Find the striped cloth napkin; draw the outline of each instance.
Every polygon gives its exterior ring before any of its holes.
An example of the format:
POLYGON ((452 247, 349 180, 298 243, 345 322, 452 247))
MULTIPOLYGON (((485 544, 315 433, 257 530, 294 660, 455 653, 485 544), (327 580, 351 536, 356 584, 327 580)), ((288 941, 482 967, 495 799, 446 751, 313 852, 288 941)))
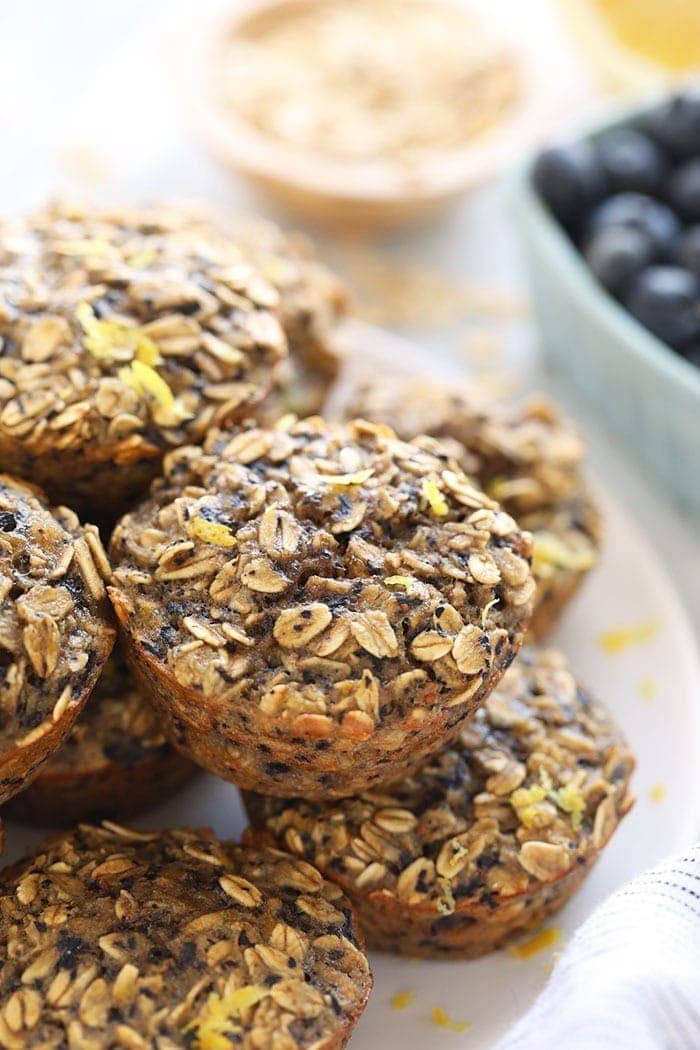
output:
POLYGON ((700 1046, 700 845, 636 878, 603 903, 576 933, 535 1004, 498 1045, 497 1050, 671 1050, 698 1050, 700 1046))

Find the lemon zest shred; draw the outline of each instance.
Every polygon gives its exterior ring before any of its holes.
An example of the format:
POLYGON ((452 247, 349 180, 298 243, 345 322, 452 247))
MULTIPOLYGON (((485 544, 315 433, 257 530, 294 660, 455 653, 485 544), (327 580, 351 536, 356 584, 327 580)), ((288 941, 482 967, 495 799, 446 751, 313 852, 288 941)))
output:
POLYGON ((391 1009, 398 1011, 402 1011, 409 1007, 414 1002, 416 993, 412 991, 403 991, 395 994, 392 998, 390 1002, 391 1009))
POLYGON ((510 800, 513 807, 519 810, 526 808, 546 799, 548 792, 547 788, 541 784, 536 783, 527 788, 518 788, 513 791, 510 796, 510 800))
POLYGON ((415 581, 414 577, 408 576, 397 575, 384 578, 384 584, 387 586, 393 586, 407 588, 415 581))
POLYGON ((581 826, 586 809, 586 802, 580 788, 575 783, 567 783, 549 795, 559 808, 570 815, 571 823, 574 830, 579 830, 581 826))
POLYGON ((113 350, 124 349, 135 355, 136 359, 151 367, 161 361, 158 345, 138 326, 126 326, 113 321, 104 321, 97 318, 91 305, 83 300, 76 306, 76 316, 85 334, 83 342, 86 349, 98 360, 110 361, 113 357, 113 350))
POLYGON ((144 269, 151 265, 157 258, 157 252, 152 248, 144 248, 130 256, 127 260, 128 267, 135 269, 144 269))
POLYGON ((438 1006, 434 1006, 431 1011, 431 1019, 436 1026, 455 1032, 459 1033, 467 1031, 471 1026, 469 1022, 459 1022, 451 1019, 444 1009, 438 1006))
POLYGON ((441 517, 447 515, 449 511, 449 506, 435 479, 431 478, 426 478, 422 480, 421 491, 423 497, 436 517, 441 517))
POLYGON ((234 1020, 240 1016, 240 1012, 256 1004, 270 994, 270 989, 261 985, 245 985, 224 998, 212 992, 199 1016, 184 1027, 185 1032, 194 1031, 197 1050, 230 1050, 231 1040, 226 1034, 234 1020))
POLYGON ((521 821, 529 828, 536 823, 538 812, 536 807, 538 803, 549 798, 564 812, 570 816, 573 829, 579 831, 586 809, 586 802, 579 787, 571 782, 555 789, 552 779, 545 769, 540 769, 540 782, 527 787, 516 788, 510 795, 510 802, 516 810, 521 821))
POLYGON ((597 636, 596 640, 600 648, 609 655, 616 655, 633 646, 643 644, 651 640, 657 633, 660 628, 657 620, 645 620, 635 624, 625 625, 602 632, 597 636))
POLYGON ((237 539, 231 532, 229 527, 223 524, 210 521, 198 515, 188 522, 188 532, 195 538, 207 543, 225 547, 234 547, 237 543, 237 539))
POLYGON ((650 798, 653 804, 657 804, 663 801, 668 790, 664 784, 658 783, 653 786, 650 790, 650 798))
POLYGON ((558 927, 545 927, 532 937, 519 944, 510 947, 509 951, 511 955, 520 960, 526 960, 554 946, 561 939, 562 933, 558 927))
POLYGON ((533 571, 541 576, 551 572, 558 568, 582 572, 592 568, 596 561, 596 554, 592 549, 584 550, 574 550, 569 547, 556 536, 547 532, 538 532, 533 535, 533 571))

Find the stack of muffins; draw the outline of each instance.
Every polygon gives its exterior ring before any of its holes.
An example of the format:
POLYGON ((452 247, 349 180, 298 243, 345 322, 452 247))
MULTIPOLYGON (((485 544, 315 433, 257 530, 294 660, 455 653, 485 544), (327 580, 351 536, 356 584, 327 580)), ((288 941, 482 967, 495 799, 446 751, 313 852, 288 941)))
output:
POLYGON ((33 856, 0 873, 0 1047, 327 1048, 345 1045, 373 984, 363 946, 434 957, 472 957, 497 948, 539 923, 573 893, 631 805, 632 756, 606 711, 577 683, 561 653, 522 645, 543 637, 597 558, 599 519, 581 473, 582 443, 550 405, 483 406, 470 393, 375 386, 356 390, 345 422, 327 422, 315 413, 339 370, 331 334, 345 304, 341 287, 302 244, 269 227, 234 228, 199 214, 161 210, 111 213, 54 208, 0 229, 0 621, 1 690, 0 797, 13 820, 79 826, 51 839, 33 856), (113 824, 168 796, 199 766, 241 787, 250 822, 242 843, 219 842, 207 829, 144 833, 113 824))

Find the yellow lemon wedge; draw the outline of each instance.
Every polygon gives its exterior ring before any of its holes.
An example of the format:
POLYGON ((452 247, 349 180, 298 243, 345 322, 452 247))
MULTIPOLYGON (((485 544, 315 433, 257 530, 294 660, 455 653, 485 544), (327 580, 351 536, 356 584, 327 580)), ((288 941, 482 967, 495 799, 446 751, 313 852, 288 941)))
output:
POLYGON ((614 90, 630 91, 650 89, 689 75, 700 69, 700 5, 697 0, 561 0, 569 15, 576 38, 606 85, 614 90))

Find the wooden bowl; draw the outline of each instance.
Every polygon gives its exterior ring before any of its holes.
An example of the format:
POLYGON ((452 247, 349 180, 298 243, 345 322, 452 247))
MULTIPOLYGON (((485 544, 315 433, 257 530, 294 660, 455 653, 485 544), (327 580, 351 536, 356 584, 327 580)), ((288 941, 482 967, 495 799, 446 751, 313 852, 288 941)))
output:
MULTIPOLYGON (((491 176, 551 127, 555 115, 566 107, 565 92, 551 91, 557 58, 543 65, 541 54, 529 46, 529 36, 517 30, 507 11, 501 14, 502 26, 487 5, 481 19, 488 17, 489 32, 514 55, 520 78, 520 93, 499 121, 473 137, 467 146, 434 155, 410 170, 393 161, 352 162, 300 148, 260 132, 225 102, 221 73, 230 39, 258 31, 293 8, 306 10, 319 3, 344 3, 348 0, 253 0, 224 17, 219 16, 201 34, 194 62, 192 56, 192 39, 188 40, 187 103, 196 129, 215 156, 258 191, 262 191, 286 209, 318 225, 362 232, 377 231, 424 222, 458 201, 470 188, 491 176)), ((453 0, 403 0, 408 4, 430 4, 438 10, 453 5, 453 0)), ((479 18, 478 2, 471 4, 479 18)))

